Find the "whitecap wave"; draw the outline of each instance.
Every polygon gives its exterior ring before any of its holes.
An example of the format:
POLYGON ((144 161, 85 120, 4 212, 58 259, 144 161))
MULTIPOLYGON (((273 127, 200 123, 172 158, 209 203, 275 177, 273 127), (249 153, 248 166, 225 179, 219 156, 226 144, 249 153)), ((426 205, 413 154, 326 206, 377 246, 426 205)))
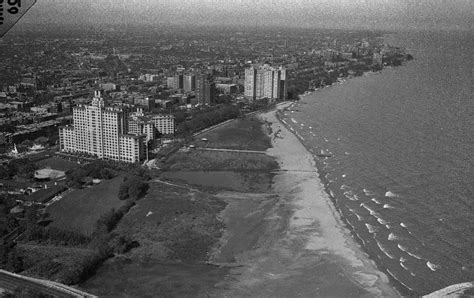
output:
POLYGON ((435 271, 439 270, 441 267, 442 266, 433 263, 429 261, 426 264, 428 268, 429 266, 430 270, 435 271))
POLYGON ((363 221, 364 219, 352 209, 349 209, 349 211, 355 215, 358 219, 359 221, 363 221))
POLYGON ((391 232, 388 237, 388 240, 392 241, 397 240, 400 238, 392 232, 391 232))
POLYGON ((306 126, 302 123, 299 125, 302 127, 306 126))
POLYGON ((332 190, 330 190, 329 193, 332 198, 334 198, 334 194, 332 190))
POLYGON ((364 192, 366 196, 371 196, 375 195, 375 192, 372 191, 364 188, 363 191, 364 192))
POLYGON ((349 190, 350 188, 350 187, 344 184, 342 184, 340 188, 342 190, 349 190))
POLYGON ((394 279, 396 280, 401 284, 411 291, 413 291, 413 289, 412 288, 408 286, 399 279, 388 269, 387 268, 387 273, 394 279))
POLYGON ((383 208, 386 209, 394 209, 396 208, 388 204, 384 204, 383 208))
POLYGON ((372 225, 368 223, 366 223, 365 226, 367 227, 368 231, 368 232, 372 234, 377 232, 379 229, 375 226, 372 225))
POLYGON ((361 206, 367 210, 368 212, 369 210, 370 215, 371 215, 377 218, 379 217, 379 215, 376 211, 372 209, 364 203, 363 203, 359 206, 361 206))
POLYGON ((399 197, 398 195, 391 191, 387 191, 385 194, 385 197, 392 198, 399 197))
POLYGON ((381 205, 382 204, 384 204, 375 198, 372 198, 371 201, 373 201, 375 203, 381 205))
MULTIPOLYGON (((291 118, 290 120, 294 123, 297 124, 298 123, 295 119, 291 118)), ((293 112, 293 111, 292 110, 292 112, 293 112)))
POLYGON ((378 217, 377 220, 381 225, 388 225, 386 224, 390 223, 382 218, 378 217))
POLYGON ((377 245, 382 252, 388 257, 391 259, 396 259, 396 257, 387 250, 389 249, 387 249, 381 245, 378 241, 376 241, 377 245))
POLYGON ((405 228, 407 228, 407 225, 405 223, 401 222, 400 225, 401 226, 405 228))
POLYGON ((401 267, 405 269, 407 271, 409 271, 408 267, 402 262, 399 263, 401 267))
POLYGON ((343 193, 345 197, 352 201, 356 201, 358 200, 357 198, 352 191, 346 191, 343 193))
POLYGON ((422 258, 414 253, 410 252, 407 248, 399 244, 397 244, 397 247, 402 251, 403 251, 409 255, 417 259, 422 260, 422 258))

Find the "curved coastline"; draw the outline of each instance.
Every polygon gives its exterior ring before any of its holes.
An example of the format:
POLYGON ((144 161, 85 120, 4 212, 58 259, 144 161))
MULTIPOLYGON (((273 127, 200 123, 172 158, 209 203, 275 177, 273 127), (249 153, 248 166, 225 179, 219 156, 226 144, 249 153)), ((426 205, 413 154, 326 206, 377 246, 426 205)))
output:
POLYGON ((398 296, 402 295, 392 285, 387 275, 377 268, 376 264, 362 249, 353 237, 344 220, 333 201, 330 191, 324 181, 324 175, 310 151, 304 146, 299 137, 291 127, 279 118, 278 114, 293 104, 291 102, 278 105, 275 111, 262 115, 262 117, 272 123, 272 131, 280 131, 279 137, 273 139, 273 147, 268 150, 269 154, 273 156, 279 161, 282 173, 277 175, 275 182, 275 190, 280 193, 285 192, 286 180, 302 179, 301 183, 297 184, 298 188, 294 202, 294 213, 289 222, 289 232, 295 235, 303 235, 305 250, 321 255, 327 255, 343 272, 345 277, 359 288, 374 296, 398 296))

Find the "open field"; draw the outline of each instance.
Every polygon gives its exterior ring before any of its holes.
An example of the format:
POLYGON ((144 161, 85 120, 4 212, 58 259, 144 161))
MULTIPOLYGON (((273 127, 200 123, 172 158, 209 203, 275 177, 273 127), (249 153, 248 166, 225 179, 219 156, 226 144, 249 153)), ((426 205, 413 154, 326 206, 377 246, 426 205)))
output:
POLYGON ((179 260, 191 263, 206 261, 208 249, 217 241, 220 236, 221 223, 215 217, 225 206, 224 202, 202 192, 183 186, 176 186, 158 182, 151 182, 146 196, 137 203, 121 221, 116 229, 118 233, 133 235, 132 238, 141 245, 133 250, 130 255, 140 258, 147 258, 173 260, 179 260))
POLYGON ((52 221, 51 226, 57 227, 63 229, 80 232, 87 235, 93 231, 95 224, 101 215, 113 208, 118 209, 126 202, 118 199, 118 192, 120 184, 123 180, 123 176, 121 175, 109 180, 104 180, 98 185, 83 189, 76 189, 66 195, 64 198, 48 207, 46 211, 52 221))
POLYGON ((262 128, 262 123, 254 116, 249 116, 232 121, 218 128, 199 135, 193 144, 200 147, 218 148, 227 149, 247 150, 264 151, 271 146, 270 138, 265 133, 262 128), (202 141, 201 138, 206 138, 208 141, 202 141))
POLYGON ((65 159, 57 157, 49 157, 51 158, 44 159, 37 162, 35 163, 37 164, 39 168, 50 168, 63 171, 66 171, 80 167, 77 163, 69 161, 65 159))
POLYGON ((96 275, 82 284, 81 288, 101 296, 112 297, 138 297, 149 296, 172 297, 205 297, 222 278, 228 269, 205 264, 208 258, 208 254, 212 247, 218 243, 223 229, 222 223, 218 219, 218 215, 225 207, 225 202, 209 195, 183 185, 172 185, 155 181, 150 183, 150 188, 146 196, 138 202, 121 221, 114 232, 127 235, 140 244, 125 255, 116 257, 106 262, 103 267, 99 269, 96 275))
POLYGON ((22 273, 30 276, 49 279, 63 283, 69 283, 72 276, 75 276, 75 270, 80 270, 85 259, 89 258, 93 255, 93 251, 81 248, 65 247, 50 245, 24 244, 19 244, 18 246, 20 253, 24 258, 23 261, 26 263, 28 270, 22 273))
POLYGON ((162 174, 161 178, 166 180, 179 181, 194 186, 199 187, 200 190, 212 192, 218 192, 222 190, 229 190, 243 192, 250 192, 265 193, 271 191, 271 183, 273 174, 266 171, 242 171, 240 172, 232 171, 169 171, 162 174))
POLYGON ((178 171, 178 170, 197 171, 257 171, 255 170, 271 171, 277 169, 278 165, 276 161, 267 155, 250 153, 224 152, 214 151, 191 150, 187 152, 178 152, 172 155, 164 164, 163 168, 167 170, 178 171))

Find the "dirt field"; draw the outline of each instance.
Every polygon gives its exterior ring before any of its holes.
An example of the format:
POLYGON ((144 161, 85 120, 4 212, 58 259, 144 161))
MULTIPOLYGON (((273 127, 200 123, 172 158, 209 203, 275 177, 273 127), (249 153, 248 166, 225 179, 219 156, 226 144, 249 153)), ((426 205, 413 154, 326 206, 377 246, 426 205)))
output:
POLYGON ((104 180, 98 185, 83 189, 76 189, 66 195, 64 198, 48 207, 46 211, 52 221, 51 226, 57 227, 63 229, 80 232, 88 236, 93 231, 96 222, 101 215, 113 208, 118 209, 125 203, 118 199, 118 194, 119 186, 122 182, 123 176, 118 176, 110 180, 104 180))

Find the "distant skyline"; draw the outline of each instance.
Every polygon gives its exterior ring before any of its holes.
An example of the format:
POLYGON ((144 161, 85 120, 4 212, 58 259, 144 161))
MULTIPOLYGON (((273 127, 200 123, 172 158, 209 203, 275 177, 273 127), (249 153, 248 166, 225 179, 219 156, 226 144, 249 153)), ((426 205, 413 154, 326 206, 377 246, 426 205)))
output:
POLYGON ((39 24, 43 23, 70 24, 118 24, 122 23, 141 24, 207 25, 232 25, 323 28, 346 29, 380 29, 384 30, 409 29, 474 30, 474 1, 470 0, 99 0, 38 0, 37 4, 31 9, 19 23, 39 24))

